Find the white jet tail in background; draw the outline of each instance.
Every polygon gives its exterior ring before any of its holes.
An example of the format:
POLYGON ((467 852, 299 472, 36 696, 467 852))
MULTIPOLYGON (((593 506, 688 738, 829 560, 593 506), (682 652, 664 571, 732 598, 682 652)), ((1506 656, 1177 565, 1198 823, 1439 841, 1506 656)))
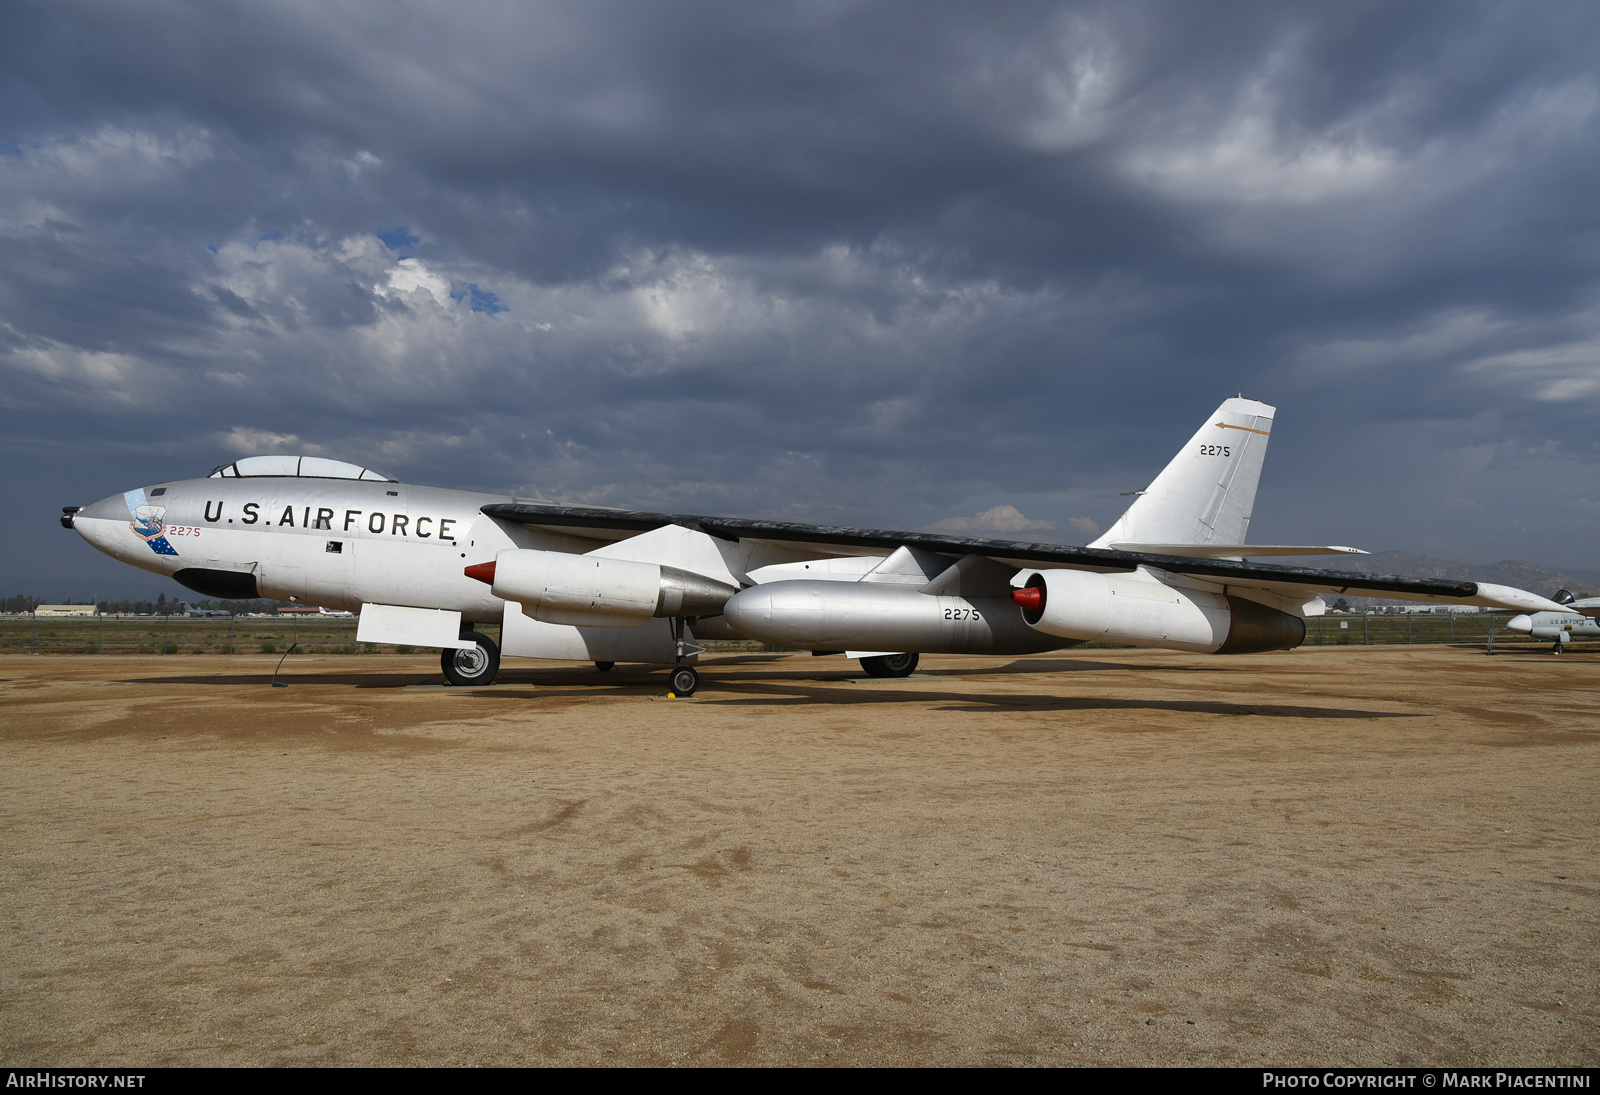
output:
POLYGON ((1099 548, 1133 549, 1146 545, 1244 545, 1276 407, 1240 396, 1225 401, 1116 523, 1089 546, 1099 548))

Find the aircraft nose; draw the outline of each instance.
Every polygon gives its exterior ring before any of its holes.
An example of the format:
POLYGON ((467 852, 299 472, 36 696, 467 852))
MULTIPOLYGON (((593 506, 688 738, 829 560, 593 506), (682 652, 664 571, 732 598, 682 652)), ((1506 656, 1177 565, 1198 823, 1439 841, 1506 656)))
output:
POLYGON ((82 535, 88 536, 95 520, 127 521, 126 508, 121 495, 114 495, 88 506, 75 505, 62 507, 60 522, 63 528, 79 532, 82 535))
POLYGON ((1533 622, 1531 616, 1525 614, 1521 614, 1514 617, 1505 624, 1507 629, 1525 633, 1531 633, 1533 626, 1533 622))
POLYGON ((117 557, 124 557, 129 545, 126 541, 132 540, 129 530, 130 516, 128 506, 123 495, 113 495, 85 507, 79 506, 63 507, 61 525, 76 532, 97 549, 117 557))
POLYGON ((76 519, 128 521, 128 510, 124 495, 118 494, 100 500, 87 507, 63 507, 64 516, 69 508, 76 519))

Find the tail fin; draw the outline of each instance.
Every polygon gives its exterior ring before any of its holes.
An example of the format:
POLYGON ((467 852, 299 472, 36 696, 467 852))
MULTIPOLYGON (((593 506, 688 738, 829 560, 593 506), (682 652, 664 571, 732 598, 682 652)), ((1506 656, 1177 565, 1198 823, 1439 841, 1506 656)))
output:
POLYGON ((1091 547, 1143 544, 1244 544, 1276 407, 1242 397, 1227 399, 1124 514, 1091 547))

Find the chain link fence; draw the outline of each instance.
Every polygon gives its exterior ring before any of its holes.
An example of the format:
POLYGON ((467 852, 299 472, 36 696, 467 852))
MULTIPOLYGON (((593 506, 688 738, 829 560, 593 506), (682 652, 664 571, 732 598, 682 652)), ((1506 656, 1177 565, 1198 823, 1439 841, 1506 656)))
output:
POLYGON ((1504 630, 1513 613, 1400 614, 1328 615, 1306 619, 1306 646, 1328 645, 1429 644, 1465 642, 1487 643, 1490 630, 1497 631, 1496 643, 1525 638, 1504 630))
POLYGON ((79 654, 279 654, 298 644, 297 653, 340 654, 409 652, 409 648, 356 643, 356 617, 225 617, 137 616, 57 617, 19 615, 0 618, 0 653, 79 654))

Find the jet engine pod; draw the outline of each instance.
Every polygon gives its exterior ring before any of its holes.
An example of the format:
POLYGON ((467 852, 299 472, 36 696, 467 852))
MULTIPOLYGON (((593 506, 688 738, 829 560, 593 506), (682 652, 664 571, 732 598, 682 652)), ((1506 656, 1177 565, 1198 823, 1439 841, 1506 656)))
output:
POLYGON ((740 636, 783 647, 829 651, 861 650, 930 653, 1011 654, 1031 653, 1073 645, 1026 628, 1003 597, 961 597, 924 594, 917 586, 843 581, 783 580, 748 587, 726 603, 723 619, 740 636))
POLYGON ((1022 586, 1012 593, 1012 600, 1021 607, 1024 622, 1037 630, 1067 638, 1213 653, 1243 653, 1294 648, 1304 641, 1304 620, 1260 603, 1199 588, 1171 585, 1146 572, 1103 574, 1067 569, 1023 571, 1012 580, 1022 586))
POLYGON ((499 552, 494 562, 465 568, 469 576, 490 582, 495 596, 518 602, 529 616, 542 622, 596 627, 643 626, 655 617, 717 615, 736 588, 699 575, 652 563, 525 549, 510 549, 499 552))

